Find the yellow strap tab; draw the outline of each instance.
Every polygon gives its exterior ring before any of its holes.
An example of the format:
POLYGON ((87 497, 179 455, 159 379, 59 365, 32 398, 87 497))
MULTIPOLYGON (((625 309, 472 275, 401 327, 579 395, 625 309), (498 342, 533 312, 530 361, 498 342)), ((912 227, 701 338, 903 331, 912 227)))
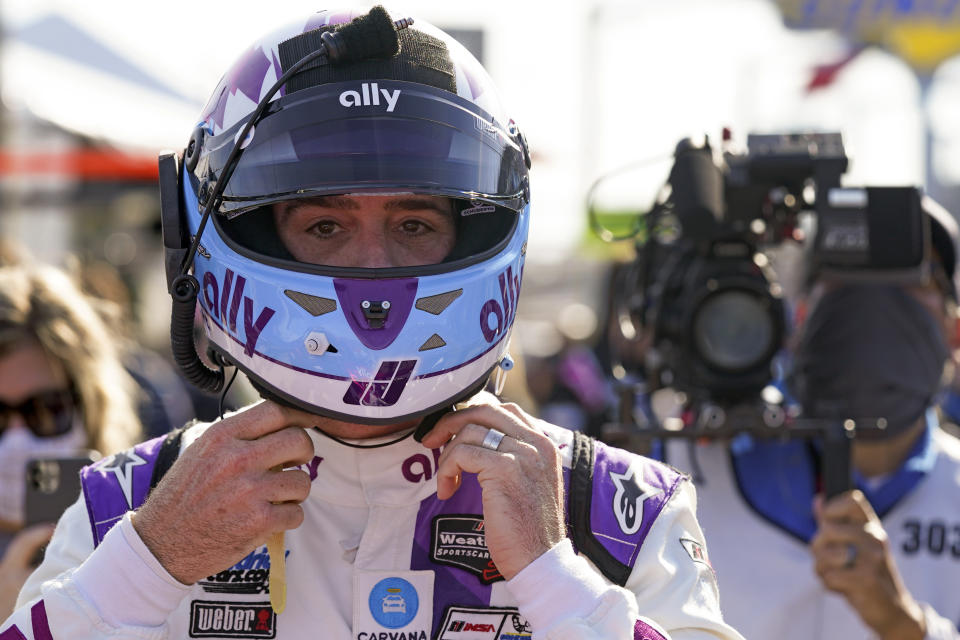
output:
POLYGON ((280 531, 271 535, 267 542, 267 547, 270 561, 269 574, 270 603, 273 610, 278 615, 282 613, 286 604, 286 584, 284 532, 280 531))

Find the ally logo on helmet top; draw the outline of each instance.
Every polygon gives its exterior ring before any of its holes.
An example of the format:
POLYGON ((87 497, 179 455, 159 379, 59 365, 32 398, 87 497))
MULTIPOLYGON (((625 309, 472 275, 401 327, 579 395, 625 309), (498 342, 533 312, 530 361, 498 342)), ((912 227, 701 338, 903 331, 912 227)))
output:
POLYGON ((366 106, 376 106, 381 104, 380 98, 382 96, 387 112, 393 112, 401 93, 401 89, 396 89, 392 91, 378 87, 378 83, 362 83, 360 91, 352 90, 347 90, 342 92, 339 97, 339 103, 345 107, 366 106))

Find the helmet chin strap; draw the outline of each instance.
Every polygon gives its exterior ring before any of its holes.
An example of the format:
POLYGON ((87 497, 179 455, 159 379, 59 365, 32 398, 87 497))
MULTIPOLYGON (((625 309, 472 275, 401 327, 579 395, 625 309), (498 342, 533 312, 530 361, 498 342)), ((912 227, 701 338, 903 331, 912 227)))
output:
POLYGON ((452 400, 450 404, 435 411, 425 416, 417 427, 414 433, 414 439, 418 442, 422 442, 423 438, 434 428, 436 424, 442 417, 448 413, 456 410, 455 404, 470 398, 477 394, 484 389, 489 378, 489 372, 480 378, 477 383, 452 400))
POLYGON ((418 442, 422 442, 423 438, 431 431, 439 420, 441 418, 448 413, 454 411, 454 406, 451 404, 435 411, 423 417, 414 432, 414 439, 418 442))
POLYGON ((330 434, 315 426, 314 430, 320 433, 330 439, 342 445, 359 449, 371 449, 389 446, 400 442, 411 436, 415 432, 412 429, 406 433, 392 440, 386 442, 374 444, 361 444, 350 442, 330 434))
POLYGON ((352 443, 327 433, 318 427, 314 427, 314 429, 330 439, 338 443, 349 447, 361 449, 370 449, 388 446, 401 442, 412 435, 417 442, 422 442, 423 438, 429 433, 440 419, 445 415, 455 410, 452 404, 441 408, 423 417, 417 427, 395 439, 383 443, 364 445, 365 444, 352 443))

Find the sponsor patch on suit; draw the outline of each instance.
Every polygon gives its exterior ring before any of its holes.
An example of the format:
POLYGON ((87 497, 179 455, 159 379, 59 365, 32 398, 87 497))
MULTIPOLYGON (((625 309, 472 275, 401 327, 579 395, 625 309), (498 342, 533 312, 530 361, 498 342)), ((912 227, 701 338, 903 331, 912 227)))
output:
POLYGON ((227 602, 194 600, 191 604, 189 633, 191 638, 276 638, 276 617, 269 602, 227 602))
POLYGON ((532 636, 532 630, 529 624, 516 608, 476 607, 463 607, 451 606, 446 611, 437 640, 529 640, 532 636))
POLYGON ((433 523, 431 546, 431 559, 436 563, 458 567, 478 576, 483 585, 505 580, 491 559, 485 540, 484 519, 478 515, 442 515, 434 518, 433 523))
POLYGON ((354 575, 354 599, 353 624, 354 640, 430 640, 433 612, 433 588, 435 575, 433 571, 357 571, 354 575))

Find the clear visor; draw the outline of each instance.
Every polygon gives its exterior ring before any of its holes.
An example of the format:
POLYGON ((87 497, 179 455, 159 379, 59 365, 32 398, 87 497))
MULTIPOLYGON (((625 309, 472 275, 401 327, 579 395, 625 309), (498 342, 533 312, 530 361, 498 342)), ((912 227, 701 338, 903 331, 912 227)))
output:
MULTIPOLYGON (((409 192, 485 201, 516 211, 524 205, 527 173, 523 152, 510 131, 472 103, 446 91, 412 83, 384 80, 328 84, 306 89, 278 99, 248 137, 243 152, 225 188, 220 212, 230 217, 272 202, 321 195, 361 192, 409 192)), ((240 123, 218 135, 207 138, 195 174, 196 180, 218 180, 244 123, 240 123)))

